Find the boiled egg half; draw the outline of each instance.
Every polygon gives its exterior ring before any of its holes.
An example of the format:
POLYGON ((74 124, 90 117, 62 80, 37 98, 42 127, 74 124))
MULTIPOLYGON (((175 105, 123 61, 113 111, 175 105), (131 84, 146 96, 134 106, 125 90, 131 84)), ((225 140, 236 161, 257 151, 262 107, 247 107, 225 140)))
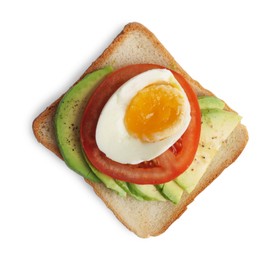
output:
POLYGON ((110 98, 104 107, 99 117, 96 129, 96 142, 99 149, 109 158, 114 161, 124 164, 136 164, 154 159, 172 146, 182 135, 186 130, 191 119, 189 102, 184 90, 174 76, 171 71, 164 69, 153 69, 142 73, 132 78, 122 85, 110 98))

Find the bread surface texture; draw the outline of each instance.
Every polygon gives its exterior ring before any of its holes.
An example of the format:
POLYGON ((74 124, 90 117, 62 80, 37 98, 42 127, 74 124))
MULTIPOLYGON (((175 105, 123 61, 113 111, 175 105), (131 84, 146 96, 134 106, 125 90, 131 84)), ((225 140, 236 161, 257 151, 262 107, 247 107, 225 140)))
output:
MULTIPOLYGON (((151 236, 156 236, 162 233, 185 211, 187 207, 201 191, 205 189, 214 179, 220 175, 223 170, 236 160, 244 148, 248 140, 248 134, 245 126, 239 124, 223 145, 194 191, 189 194, 184 192, 183 197, 178 205, 175 205, 170 202, 143 201, 139 201, 129 197, 124 198, 119 196, 114 192, 106 188, 101 183, 93 183, 86 180, 93 188, 98 196, 102 199, 107 206, 124 225, 138 236, 145 238, 151 236)), ((145 27, 138 23, 130 23, 125 26, 123 30, 104 51, 91 65, 80 78, 81 80, 86 74, 110 64, 116 69, 123 67, 130 64, 151 63, 161 65, 174 70, 182 74, 191 86, 197 95, 214 95, 204 88, 196 81, 189 76, 175 60, 154 35, 145 27)), ((54 127, 54 117, 57 106, 61 98, 58 98, 37 117, 33 123, 33 131, 38 141, 62 159, 56 141, 54 127)))

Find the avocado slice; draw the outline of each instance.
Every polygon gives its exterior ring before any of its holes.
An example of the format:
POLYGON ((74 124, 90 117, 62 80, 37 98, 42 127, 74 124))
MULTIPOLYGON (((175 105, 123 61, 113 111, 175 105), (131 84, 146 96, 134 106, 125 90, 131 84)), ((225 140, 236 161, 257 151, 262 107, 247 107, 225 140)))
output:
POLYGON ((203 109, 202 112, 202 125, 201 129, 202 133, 200 140, 201 144, 206 144, 211 147, 217 149, 221 147, 223 140, 224 142, 238 124, 242 118, 237 113, 229 111, 218 109, 203 109))
POLYGON ((216 109, 202 109, 202 120, 201 133, 200 140, 197 152, 194 160, 188 169, 175 180, 177 184, 189 193, 194 190, 196 186, 205 172, 218 150, 222 144, 227 138, 239 123, 241 119, 239 115, 233 112, 223 110, 215 108, 216 109))
POLYGON ((87 75, 67 92, 59 103, 55 117, 55 131, 59 149, 65 162, 68 166, 70 168, 87 179, 94 181, 99 181, 86 162, 83 156, 80 140, 79 127, 83 112, 87 102, 96 86, 112 71, 112 67, 106 67, 96 71, 87 75))
POLYGON ((126 197, 127 192, 126 191, 122 186, 118 184, 117 180, 101 172, 94 167, 87 159, 84 153, 83 154, 84 158, 91 170, 99 181, 103 183, 107 188, 113 190, 119 195, 123 197, 126 197))
POLYGON ((165 197, 161 195, 161 193, 157 190, 156 186, 150 184, 142 185, 130 183, 127 183, 128 186, 130 191, 137 196, 142 198, 145 200, 149 201, 153 200, 160 201, 166 201, 165 197))
POLYGON ((215 155, 217 151, 209 146, 204 146, 206 145, 199 144, 195 157, 189 168, 183 173, 176 178, 175 181, 177 184, 189 193, 194 189, 210 164, 215 155))
POLYGON ((111 177, 107 175, 102 173, 95 168, 91 165, 89 163, 89 165, 91 169, 101 182, 109 189, 113 190, 119 195, 123 197, 125 197, 127 193, 126 193, 125 189, 124 189, 119 185, 118 184, 116 180, 111 177))
POLYGON ((183 194, 184 190, 174 181, 169 181, 169 182, 157 185, 158 190, 160 191, 162 195, 175 204, 177 204, 180 200, 183 194))
POLYGON ((204 109, 212 109, 216 108, 220 109, 224 109, 225 105, 225 103, 221 100, 218 98, 214 96, 202 96, 198 97, 198 102, 201 110, 204 109))
POLYGON ((142 201, 145 200, 141 197, 131 192, 127 183, 128 182, 126 182, 119 180, 115 179, 115 182, 128 194, 138 200, 142 201))

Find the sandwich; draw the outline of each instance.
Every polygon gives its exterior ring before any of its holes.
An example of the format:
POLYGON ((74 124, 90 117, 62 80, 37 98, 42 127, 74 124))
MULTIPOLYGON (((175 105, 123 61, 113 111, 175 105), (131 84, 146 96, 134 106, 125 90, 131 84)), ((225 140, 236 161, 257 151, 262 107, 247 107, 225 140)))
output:
POLYGON ((90 66, 73 86, 62 96, 45 109, 33 122, 33 131, 37 140, 52 152, 65 161, 68 167, 82 176, 106 205, 124 225, 138 236, 143 238, 160 235, 186 210, 188 205, 238 157, 245 147, 248 140, 247 128, 241 122, 241 116, 223 101, 190 77, 176 61, 152 32, 140 23, 128 23, 98 58, 90 66))

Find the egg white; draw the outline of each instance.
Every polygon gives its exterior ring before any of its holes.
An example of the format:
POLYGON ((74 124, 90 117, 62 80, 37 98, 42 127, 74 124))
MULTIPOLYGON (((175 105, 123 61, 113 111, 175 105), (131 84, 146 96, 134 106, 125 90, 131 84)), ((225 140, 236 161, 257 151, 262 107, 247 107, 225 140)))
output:
POLYGON ((136 76, 126 82, 113 94, 104 107, 99 118, 96 129, 96 142, 99 149, 109 158, 114 161, 124 164, 137 164, 145 161, 152 160, 164 152, 178 140, 188 127, 191 118, 190 111, 190 105, 187 97, 182 87, 169 70, 165 69, 152 69, 136 76), (179 129, 177 132, 169 137, 159 141, 150 143, 144 142, 132 136, 127 132, 124 121, 126 110, 131 100, 140 90, 149 85, 161 81, 168 82, 180 89, 181 89, 181 94, 185 100, 185 114, 179 129))

